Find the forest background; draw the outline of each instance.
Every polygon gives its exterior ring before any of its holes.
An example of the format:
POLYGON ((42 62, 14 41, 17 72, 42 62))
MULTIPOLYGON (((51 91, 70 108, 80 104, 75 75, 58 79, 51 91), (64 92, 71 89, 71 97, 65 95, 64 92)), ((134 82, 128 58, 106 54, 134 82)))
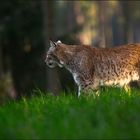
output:
POLYGON ((6 0, 0 2, 0 102, 8 98, 17 99, 23 96, 31 96, 34 89, 39 89, 43 91, 50 92, 54 93, 55 95, 59 95, 60 91, 66 91, 76 89, 76 87, 73 81, 72 77, 69 72, 64 69, 57 68, 53 69, 50 69, 45 65, 44 61, 46 53, 49 47, 49 39, 52 39, 54 41, 60 40, 67 44, 87 44, 92 45, 96 47, 116 47, 114 46, 130 43, 136 43, 140 42, 140 1, 71 1, 67 0, 63 1, 57 1, 53 0, 49 1, 41 0, 43 1, 35 0, 31 0, 27 1, 23 0, 6 0))

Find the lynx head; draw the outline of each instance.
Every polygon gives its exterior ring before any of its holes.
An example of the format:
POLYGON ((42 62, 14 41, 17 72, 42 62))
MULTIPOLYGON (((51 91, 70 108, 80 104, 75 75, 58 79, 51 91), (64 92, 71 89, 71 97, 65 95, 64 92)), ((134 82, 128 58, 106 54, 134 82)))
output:
POLYGON ((45 61, 47 65, 51 68, 53 68, 57 66, 62 67, 64 66, 67 59, 67 45, 64 44, 60 41, 55 42, 51 41, 50 42, 50 47, 48 51, 47 52, 45 61))

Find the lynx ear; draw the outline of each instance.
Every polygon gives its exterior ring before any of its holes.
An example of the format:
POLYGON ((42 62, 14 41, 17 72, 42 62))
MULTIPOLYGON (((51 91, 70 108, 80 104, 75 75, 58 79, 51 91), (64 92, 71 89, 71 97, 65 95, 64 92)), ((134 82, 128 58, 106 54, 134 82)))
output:
POLYGON ((57 42, 58 43, 62 43, 59 39, 57 42))
POLYGON ((56 47, 57 46, 57 42, 56 44, 55 42, 50 40, 50 46, 52 47, 56 47))

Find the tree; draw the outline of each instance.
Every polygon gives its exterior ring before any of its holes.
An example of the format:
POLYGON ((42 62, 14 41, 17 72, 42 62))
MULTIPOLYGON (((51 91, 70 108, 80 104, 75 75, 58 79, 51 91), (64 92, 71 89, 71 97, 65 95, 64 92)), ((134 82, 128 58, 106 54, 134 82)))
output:
MULTIPOLYGON (((54 28, 54 1, 42 1, 42 5, 43 17, 43 29, 44 43, 46 50, 46 52, 49 48, 49 40, 50 38, 54 39, 56 38, 54 28)), ((57 68, 53 69, 49 69, 48 67, 46 68, 47 72, 47 91, 54 93, 55 95, 59 94, 59 93, 61 89, 60 79, 58 73, 57 68)))
POLYGON ((42 41, 42 37, 41 33, 42 25, 41 18, 42 20, 41 9, 41 3, 37 1, 27 1, 29 2, 22 0, 18 1, 14 0, 12 2, 8 0, 6 1, 5 1, 0 5, 1 9, 0 16, 2 19, 2 23, 4 27, 1 37, 2 38, 0 44, 1 42, 2 50, 3 64, 4 70, 10 72, 10 74, 12 78, 13 84, 15 88, 17 93, 17 97, 20 97, 24 95, 31 95, 31 91, 35 88, 38 87, 36 88, 44 89, 45 85, 44 74, 45 76, 44 64, 43 60, 41 56, 43 54, 44 50, 42 41))

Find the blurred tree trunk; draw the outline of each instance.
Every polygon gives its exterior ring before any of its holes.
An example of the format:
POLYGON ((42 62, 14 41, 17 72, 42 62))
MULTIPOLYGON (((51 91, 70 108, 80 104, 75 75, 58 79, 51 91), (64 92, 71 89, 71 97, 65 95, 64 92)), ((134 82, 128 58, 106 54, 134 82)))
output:
MULTIPOLYGON (((43 18, 43 29, 44 43, 46 48, 46 52, 50 47, 49 42, 50 37, 51 39, 55 39, 56 38, 54 28, 54 24, 53 19, 55 18, 54 15, 54 1, 48 1, 42 0, 42 4, 43 18)), ((57 70, 58 69, 51 69, 47 67, 46 69, 47 71, 47 91, 54 93, 55 95, 59 94, 60 90, 61 90, 61 86, 59 76, 57 70)))
POLYGON ((133 5, 131 2, 132 7, 131 5, 131 11, 134 11, 132 12, 131 13, 131 19, 133 22, 133 41, 136 42, 140 42, 140 35, 139 37, 140 29, 140 15, 139 17, 140 10, 139 5, 140 7, 140 1, 135 1, 134 3, 133 1, 133 5))
POLYGON ((3 73, 2 62, 3 58, 2 60, 2 50, 1 41, 1 37, 0 39, 0 80, 3 76, 3 73))
POLYGON ((105 15, 104 11, 105 13, 104 6, 104 1, 98 1, 99 13, 98 12, 99 16, 99 35, 101 39, 100 40, 100 45, 99 46, 104 48, 106 46, 105 35, 105 20, 104 13, 105 15))
POLYGON ((121 3, 123 15, 124 21, 123 28, 124 26, 123 30, 124 28, 124 43, 126 44, 132 42, 133 42, 133 33, 132 24, 131 15, 132 13, 131 8, 132 2, 130 1, 122 1, 119 3, 121 3))
POLYGON ((6 57, 5 55, 4 57, 3 47, 1 41, 2 43, 1 35, 0 37, 0 103, 4 101, 9 97, 13 99, 17 98, 16 97, 16 93, 13 83, 12 77, 12 73, 10 67, 9 65, 7 70, 4 70, 4 60, 6 57))
POLYGON ((105 47, 112 46, 112 29, 109 17, 109 13, 107 12, 109 12, 107 8, 109 7, 108 2, 106 1, 99 1, 97 2, 99 9, 99 13, 98 11, 99 18, 99 22, 98 20, 99 24, 98 26, 99 30, 99 37, 101 38, 100 41, 100 45, 98 46, 102 47, 105 47))
POLYGON ((67 5, 67 15, 69 15, 65 18, 67 18, 67 30, 69 31, 73 31, 74 27, 75 29, 76 22, 76 18, 74 17, 76 17, 74 8, 75 2, 76 1, 68 1, 66 7, 67 5))
POLYGON ((134 37, 133 35, 134 42, 140 42, 140 35, 139 37, 140 29, 140 19, 138 19, 137 22, 133 23, 133 33, 134 37))

